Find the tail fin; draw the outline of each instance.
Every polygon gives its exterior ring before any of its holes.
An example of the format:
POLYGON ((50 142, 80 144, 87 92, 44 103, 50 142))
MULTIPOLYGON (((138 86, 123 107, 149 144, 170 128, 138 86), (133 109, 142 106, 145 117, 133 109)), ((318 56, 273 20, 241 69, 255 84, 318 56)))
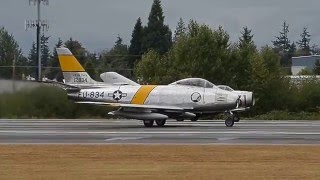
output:
POLYGON ((66 84, 79 85, 89 85, 96 84, 97 82, 91 78, 79 62, 74 56, 68 48, 60 47, 61 48, 56 48, 59 60, 61 70, 62 70, 65 81, 66 84))

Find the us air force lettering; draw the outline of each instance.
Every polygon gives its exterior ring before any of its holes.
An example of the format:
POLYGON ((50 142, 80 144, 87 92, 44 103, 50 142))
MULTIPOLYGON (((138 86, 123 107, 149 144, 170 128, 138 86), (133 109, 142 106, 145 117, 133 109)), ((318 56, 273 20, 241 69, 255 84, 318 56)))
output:
POLYGON ((65 81, 65 88, 69 97, 73 99, 76 103, 109 106, 117 107, 116 111, 108 112, 112 115, 133 119, 142 120, 145 126, 152 127, 155 121, 158 126, 164 126, 168 117, 180 121, 187 119, 194 121, 198 120, 203 114, 210 114, 227 113, 228 117, 225 122, 226 126, 231 127, 240 120, 239 115, 235 112, 243 111, 254 105, 254 100, 251 91, 244 96, 238 93, 219 88, 207 80, 199 78, 190 78, 177 81, 168 85, 141 85, 114 72, 107 72, 100 75, 103 82, 98 82, 92 79, 77 60, 67 48, 57 48, 58 57, 65 81))

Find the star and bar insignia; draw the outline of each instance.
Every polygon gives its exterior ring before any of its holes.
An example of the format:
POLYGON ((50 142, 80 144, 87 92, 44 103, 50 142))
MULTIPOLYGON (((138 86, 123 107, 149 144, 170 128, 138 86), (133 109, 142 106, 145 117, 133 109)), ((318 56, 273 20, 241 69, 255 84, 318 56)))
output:
POLYGON ((113 98, 114 100, 118 101, 122 99, 123 97, 127 97, 127 93, 123 93, 119 90, 114 91, 113 93, 109 93, 108 96, 113 98))

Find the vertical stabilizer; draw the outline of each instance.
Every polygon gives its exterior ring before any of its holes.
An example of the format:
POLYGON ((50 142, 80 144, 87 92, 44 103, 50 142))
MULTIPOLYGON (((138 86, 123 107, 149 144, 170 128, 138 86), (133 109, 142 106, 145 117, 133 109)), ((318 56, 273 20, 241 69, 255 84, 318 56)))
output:
POLYGON ((58 56, 61 69, 62 70, 65 81, 66 84, 79 85, 90 85, 97 84, 97 82, 91 78, 76 58, 71 52, 68 48, 62 47, 56 49, 58 56))

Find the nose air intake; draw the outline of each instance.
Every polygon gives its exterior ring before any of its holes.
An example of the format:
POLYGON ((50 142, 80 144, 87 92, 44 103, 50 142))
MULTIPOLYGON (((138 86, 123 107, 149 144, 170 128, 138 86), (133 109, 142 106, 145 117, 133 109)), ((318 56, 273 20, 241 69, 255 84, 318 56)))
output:
POLYGON ((240 100, 241 104, 240 105, 241 107, 245 107, 245 108, 254 106, 255 104, 255 100, 252 92, 248 92, 250 93, 246 93, 245 95, 241 95, 240 100))

